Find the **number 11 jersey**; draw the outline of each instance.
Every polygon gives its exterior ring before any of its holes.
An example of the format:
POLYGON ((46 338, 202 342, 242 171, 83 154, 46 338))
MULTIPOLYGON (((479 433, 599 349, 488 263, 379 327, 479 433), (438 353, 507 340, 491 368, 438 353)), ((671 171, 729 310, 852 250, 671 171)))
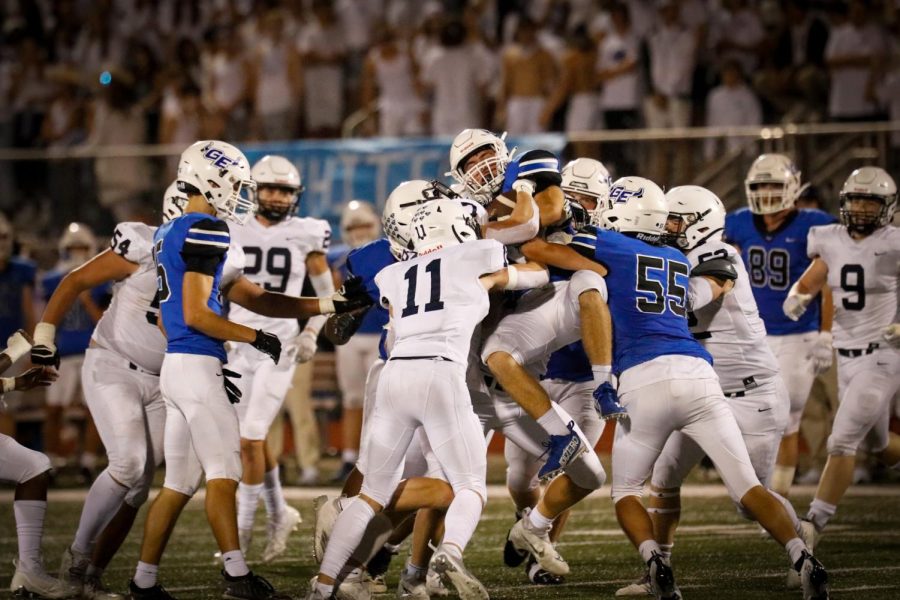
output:
MULTIPOLYGON (((244 225, 232 225, 230 229, 233 243, 244 250, 244 276, 268 291, 295 296, 300 296, 306 274, 306 260, 310 253, 327 253, 332 232, 327 221, 311 218, 288 217, 284 220, 267 227, 254 218, 244 225)), ((237 305, 231 305, 229 315, 231 320, 256 329, 262 329, 275 334, 284 342, 300 334, 297 319, 275 319, 259 315, 237 305)))

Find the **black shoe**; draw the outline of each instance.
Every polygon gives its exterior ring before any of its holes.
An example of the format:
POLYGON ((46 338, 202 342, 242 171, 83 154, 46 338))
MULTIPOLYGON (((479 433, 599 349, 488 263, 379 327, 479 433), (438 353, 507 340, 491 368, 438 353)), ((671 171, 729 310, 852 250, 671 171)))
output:
POLYGON ((397 550, 392 550, 386 546, 382 546, 369 561, 366 566, 366 570, 372 578, 375 578, 386 573, 393 558, 398 552, 397 550))
POLYGON ((829 600, 829 584, 827 572, 822 564, 812 555, 804 550, 800 559, 795 563, 794 567, 800 575, 802 588, 804 597, 813 600, 829 600))
POLYGON ((128 587, 129 589, 127 598, 130 600, 176 600, 175 597, 169 594, 159 583, 150 588, 140 588, 131 580, 128 587))
POLYGON ((525 566, 525 572, 528 578, 533 584, 540 585, 560 585, 565 583, 565 577, 553 574, 541 568, 539 564, 534 560, 533 556, 528 556, 529 559, 525 566))
MULTIPOLYGON (((509 539, 509 531, 508 531, 504 547, 503 554, 504 564, 510 568, 514 568, 520 566, 528 556, 527 552, 516 549, 509 539)), ((515 521, 517 522, 522 519, 525 513, 525 510, 515 510, 515 521)))
POLYGON ((649 577, 651 588, 655 595, 662 600, 681 600, 682 596, 675 582, 674 573, 670 565, 658 554, 654 552, 652 558, 646 563, 649 570, 649 577))
POLYGON ((231 577, 223 570, 222 572, 225 582, 222 598, 233 600, 291 600, 290 596, 278 593, 272 585, 264 578, 250 572, 246 575, 239 577, 231 577))

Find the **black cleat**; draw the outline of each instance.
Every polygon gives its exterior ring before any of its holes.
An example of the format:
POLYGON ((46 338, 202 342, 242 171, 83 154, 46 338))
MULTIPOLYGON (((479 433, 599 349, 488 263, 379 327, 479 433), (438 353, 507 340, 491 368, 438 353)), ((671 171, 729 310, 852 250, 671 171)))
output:
POLYGON ((670 565, 658 554, 654 552, 652 557, 647 563, 649 571, 649 578, 651 589, 659 600, 681 600, 682 596, 675 582, 674 573, 670 565))
POLYGON ((375 578, 386 573, 393 558, 399 552, 390 549, 386 546, 382 546, 369 561, 366 566, 366 570, 372 578, 375 578))
POLYGON ((520 566, 525 561, 528 556, 528 552, 519 550, 513 545, 509 538, 509 530, 508 532, 503 551, 503 557, 504 563, 507 567, 514 568, 520 566))
POLYGON ((150 588, 139 588, 133 580, 129 582, 127 600, 176 600, 175 597, 169 594, 159 583, 150 588))
POLYGON ((231 577, 223 570, 222 572, 225 582, 222 598, 232 600, 291 600, 290 596, 277 592, 273 586, 264 578, 250 572, 246 575, 239 577, 231 577))
POLYGON ((804 600, 829 600, 828 574, 824 566, 812 555, 804 551, 799 560, 795 563, 794 568, 800 573, 801 584, 804 600))
POLYGON ((529 580, 536 585, 561 585, 565 583, 565 577, 560 575, 553 574, 541 568, 539 564, 535 561, 533 557, 529 556, 529 559, 525 566, 525 572, 529 580))

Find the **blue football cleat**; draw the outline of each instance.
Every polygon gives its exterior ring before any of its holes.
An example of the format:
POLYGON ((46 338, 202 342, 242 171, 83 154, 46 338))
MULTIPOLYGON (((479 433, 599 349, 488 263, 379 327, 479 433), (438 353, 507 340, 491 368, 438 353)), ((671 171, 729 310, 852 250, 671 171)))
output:
POLYGON ((546 459, 538 474, 539 480, 544 481, 551 479, 563 471, 565 467, 585 450, 581 439, 574 430, 575 423, 571 420, 568 425, 569 433, 565 435, 550 435, 548 441, 543 445, 548 449, 545 453, 546 459))
POLYGON ((610 383, 606 382, 598 386, 593 393, 596 409, 600 415, 601 419, 621 419, 627 416, 627 410, 619 403, 616 390, 610 383))

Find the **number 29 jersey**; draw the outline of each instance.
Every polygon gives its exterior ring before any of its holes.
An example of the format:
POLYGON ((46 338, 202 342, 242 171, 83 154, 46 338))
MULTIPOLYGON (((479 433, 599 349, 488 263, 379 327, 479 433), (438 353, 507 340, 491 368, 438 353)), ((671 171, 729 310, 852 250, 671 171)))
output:
POLYGON ((468 362, 469 349, 475 328, 488 313, 490 303, 488 293, 479 280, 482 275, 499 271, 507 266, 505 248, 500 242, 485 239, 468 242, 434 251, 384 268, 375 277, 383 306, 390 306, 391 322, 395 337, 390 357, 441 357, 465 366, 468 362))
MULTIPOLYGON (((251 281, 269 291, 296 296, 300 296, 306 274, 306 259, 311 252, 327 253, 332 231, 327 221, 310 218, 288 217, 284 220, 267 227, 254 218, 244 225, 232 225, 230 229, 233 244, 242 248, 245 256, 244 275, 251 281)), ((259 315, 237 305, 231 305, 229 319, 255 329, 263 329, 277 335, 285 341, 300 334, 297 319, 275 319, 259 315)))
POLYGON ((882 331, 895 320, 898 312, 898 276, 900 272, 900 228, 888 225, 880 228, 862 240, 853 240, 845 226, 836 224, 812 228, 809 233, 808 248, 810 258, 820 257, 828 266, 827 284, 833 292, 835 311, 833 330, 835 349, 864 349, 871 343, 882 343, 882 331))
POLYGON ((739 247, 747 270, 760 315, 769 335, 787 335, 804 333, 820 329, 820 305, 818 301, 811 303, 805 314, 796 322, 789 319, 783 314, 782 305, 793 282, 797 281, 812 261, 807 257, 807 236, 811 227, 835 223, 835 218, 825 212, 814 209, 800 209, 791 214, 777 230, 768 233, 765 229, 762 216, 754 215, 748 208, 744 207, 726 216, 724 236, 728 242, 739 247))

